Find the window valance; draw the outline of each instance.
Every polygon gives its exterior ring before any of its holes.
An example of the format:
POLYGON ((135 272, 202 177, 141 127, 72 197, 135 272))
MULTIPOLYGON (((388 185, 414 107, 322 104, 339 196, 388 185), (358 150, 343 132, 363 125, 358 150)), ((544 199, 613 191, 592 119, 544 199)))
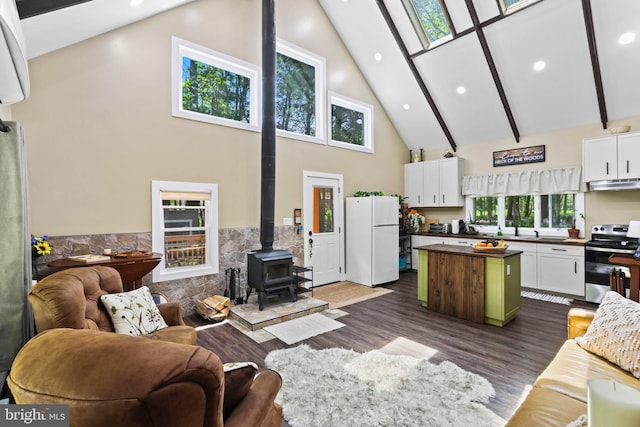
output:
POLYGON ((506 196, 564 193, 576 193, 585 191, 585 186, 582 181, 581 166, 573 167, 505 173, 476 176, 464 176, 462 183, 462 195, 479 196, 506 196))

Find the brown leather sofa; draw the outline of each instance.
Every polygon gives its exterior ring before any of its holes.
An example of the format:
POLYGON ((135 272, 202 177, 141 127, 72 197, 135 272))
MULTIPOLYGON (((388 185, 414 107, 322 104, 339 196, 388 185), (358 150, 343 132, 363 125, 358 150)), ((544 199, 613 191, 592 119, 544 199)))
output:
POLYGON ((225 375, 222 364, 215 354, 201 347, 86 329, 57 328, 41 333, 28 342, 16 356, 7 382, 16 402, 20 404, 70 404, 70 427, 145 427, 149 426, 176 427, 191 426, 280 427, 282 422, 282 408, 273 401, 281 386, 281 378, 277 373, 268 370, 259 374, 253 382, 249 381, 246 392, 232 408, 225 399, 225 375))
MULTIPOLYGON (((54 328, 92 329, 114 333, 114 325, 105 307, 100 301, 101 295, 123 292, 123 285, 119 272, 113 268, 104 266, 90 266, 63 270, 46 277, 35 284, 28 295, 33 311, 37 333, 54 328)), ((145 337, 166 341, 195 345, 197 340, 195 328, 185 325, 182 316, 182 306, 175 301, 156 305, 168 326, 145 337)))
POLYGON ((556 427, 564 427, 576 420, 582 415, 587 414, 587 380, 592 379, 611 379, 634 388, 640 391, 640 381, 631 374, 602 358, 585 350, 572 339, 584 335, 596 312, 583 309, 574 308, 569 311, 568 320, 568 339, 560 349, 552 361, 537 379, 526 398, 507 423, 505 427, 556 427))

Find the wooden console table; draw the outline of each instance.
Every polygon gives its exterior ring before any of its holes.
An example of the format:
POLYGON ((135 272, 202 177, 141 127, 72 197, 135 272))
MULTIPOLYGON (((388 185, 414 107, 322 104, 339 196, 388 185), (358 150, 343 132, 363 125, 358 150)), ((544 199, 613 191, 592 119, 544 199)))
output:
POLYGON ((635 259, 633 255, 625 254, 614 254, 609 257, 609 261, 613 264, 624 265, 629 267, 630 273, 630 299, 636 302, 639 302, 640 286, 640 260, 635 259))
POLYGON ((67 258, 50 261, 47 265, 61 270, 71 268, 82 267, 86 267, 98 265, 112 267, 118 271, 122 279, 124 290, 128 291, 142 287, 142 278, 156 267, 162 259, 162 254, 153 252, 151 255, 137 257, 121 258, 113 256, 108 260, 90 263, 83 263, 71 260, 67 258))

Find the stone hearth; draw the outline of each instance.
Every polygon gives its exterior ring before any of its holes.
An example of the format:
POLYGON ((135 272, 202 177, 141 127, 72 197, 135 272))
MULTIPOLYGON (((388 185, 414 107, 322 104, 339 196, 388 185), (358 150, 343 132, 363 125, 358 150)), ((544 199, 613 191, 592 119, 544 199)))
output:
POLYGON ((266 299, 263 311, 259 310, 259 307, 257 295, 252 294, 246 304, 234 305, 231 306, 230 317, 251 331, 255 331, 264 327, 290 320, 317 312, 321 312, 329 308, 329 303, 312 297, 305 294, 299 294, 296 302, 292 302, 288 291, 281 294, 269 295, 266 299))

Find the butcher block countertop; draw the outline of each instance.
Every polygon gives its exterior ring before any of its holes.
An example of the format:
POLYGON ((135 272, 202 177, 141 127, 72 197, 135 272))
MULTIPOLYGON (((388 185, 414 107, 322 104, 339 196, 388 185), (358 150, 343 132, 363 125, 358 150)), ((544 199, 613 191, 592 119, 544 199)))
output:
POLYGON ((434 252, 477 257, 505 258, 524 253, 521 251, 507 249, 504 253, 488 252, 481 252, 475 251, 470 247, 456 245, 436 244, 413 248, 419 250, 426 250, 434 252))
POLYGON ((539 237, 524 235, 517 236, 509 235, 505 235, 499 236, 495 234, 486 234, 482 233, 474 234, 452 234, 436 233, 422 232, 420 233, 413 233, 413 235, 422 236, 452 238, 464 238, 481 240, 492 239, 503 239, 508 242, 538 243, 580 246, 584 246, 588 241, 588 239, 581 238, 571 239, 573 238, 555 237, 539 237))

